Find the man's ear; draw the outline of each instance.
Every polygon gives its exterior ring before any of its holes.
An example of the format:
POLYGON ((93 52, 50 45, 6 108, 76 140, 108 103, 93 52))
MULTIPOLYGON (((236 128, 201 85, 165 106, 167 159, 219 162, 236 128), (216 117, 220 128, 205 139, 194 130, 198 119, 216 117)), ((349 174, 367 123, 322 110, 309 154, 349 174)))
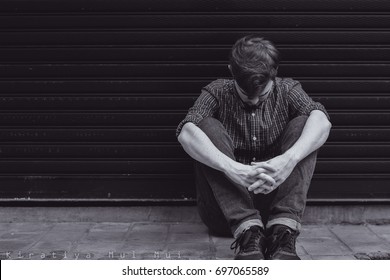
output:
POLYGON ((271 75, 273 79, 278 75, 278 72, 279 66, 273 69, 272 70, 271 75))
POLYGON ((228 68, 232 76, 234 76, 232 71, 232 67, 229 63, 228 68))
POLYGON ((273 68, 270 73, 271 78, 274 79, 277 75, 278 67, 274 68, 273 68))

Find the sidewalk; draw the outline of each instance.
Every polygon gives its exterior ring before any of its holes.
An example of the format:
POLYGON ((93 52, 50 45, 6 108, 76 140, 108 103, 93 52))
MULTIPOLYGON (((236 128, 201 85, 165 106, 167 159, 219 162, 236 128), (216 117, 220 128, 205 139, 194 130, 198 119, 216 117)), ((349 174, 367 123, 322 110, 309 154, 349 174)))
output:
MULTIPOLYGON (((0 259, 122 259, 126 260, 139 259, 233 259, 233 251, 229 249, 234 238, 227 238, 211 236, 196 214, 195 209, 186 207, 179 214, 176 208, 168 208, 158 212, 150 212, 144 216, 139 212, 133 213, 137 217, 128 222, 88 221, 62 222, 44 221, 0 222, 0 259)), ((367 224, 358 225, 344 224, 304 224, 303 228, 297 243, 297 251, 302 259, 325 259, 338 260, 390 258, 390 224, 381 225, 367 224)), ((131 206, 127 209, 131 214, 131 206)))

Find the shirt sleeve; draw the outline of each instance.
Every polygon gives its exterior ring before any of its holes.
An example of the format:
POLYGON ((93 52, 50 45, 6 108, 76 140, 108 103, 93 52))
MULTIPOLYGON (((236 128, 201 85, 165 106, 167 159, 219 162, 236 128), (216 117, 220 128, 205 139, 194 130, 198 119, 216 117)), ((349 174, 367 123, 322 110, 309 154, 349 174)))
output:
POLYGON ((310 115, 311 111, 315 110, 319 110, 323 112, 330 121, 329 115, 325 108, 321 103, 313 101, 307 94, 303 89, 299 82, 295 82, 290 91, 288 92, 287 97, 289 106, 289 110, 291 118, 294 118, 303 115, 310 115))
POLYGON ((186 116, 179 124, 176 130, 176 138, 179 135, 183 127, 187 122, 191 122, 197 125, 205 118, 214 116, 218 109, 218 101, 214 95, 204 88, 201 93, 201 94, 195 102, 194 104, 189 110, 186 116))

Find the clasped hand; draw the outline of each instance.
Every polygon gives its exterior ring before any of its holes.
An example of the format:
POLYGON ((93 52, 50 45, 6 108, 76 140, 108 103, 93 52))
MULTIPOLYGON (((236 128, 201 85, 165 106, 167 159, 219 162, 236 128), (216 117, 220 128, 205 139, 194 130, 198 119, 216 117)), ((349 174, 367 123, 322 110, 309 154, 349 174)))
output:
POLYGON ((240 164, 240 166, 233 171, 235 172, 230 172, 227 175, 231 180, 245 187, 250 191, 252 191, 256 194, 262 193, 263 194, 267 194, 271 192, 281 185, 288 177, 292 171, 295 167, 297 163, 287 156, 283 154, 264 162, 252 162, 251 165, 246 165, 240 164))
POLYGON ((283 154, 269 160, 265 162, 254 162, 251 164, 259 173, 259 179, 248 187, 248 191, 252 191, 256 194, 261 193, 267 194, 274 190, 278 187, 288 178, 295 167, 297 163, 293 160, 284 154, 283 154))

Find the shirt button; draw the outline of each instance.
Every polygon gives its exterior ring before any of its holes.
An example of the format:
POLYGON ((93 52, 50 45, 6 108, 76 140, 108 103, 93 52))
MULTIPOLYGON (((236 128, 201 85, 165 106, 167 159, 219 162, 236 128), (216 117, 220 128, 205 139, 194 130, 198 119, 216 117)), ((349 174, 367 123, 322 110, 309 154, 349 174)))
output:
POLYGON ((257 140, 256 136, 252 136, 254 137, 252 138, 254 141, 257 140))
POLYGON ((254 117, 255 115, 255 113, 250 114, 254 117))
POLYGON ((251 160, 256 161, 256 157, 252 157, 254 158, 251 160))

